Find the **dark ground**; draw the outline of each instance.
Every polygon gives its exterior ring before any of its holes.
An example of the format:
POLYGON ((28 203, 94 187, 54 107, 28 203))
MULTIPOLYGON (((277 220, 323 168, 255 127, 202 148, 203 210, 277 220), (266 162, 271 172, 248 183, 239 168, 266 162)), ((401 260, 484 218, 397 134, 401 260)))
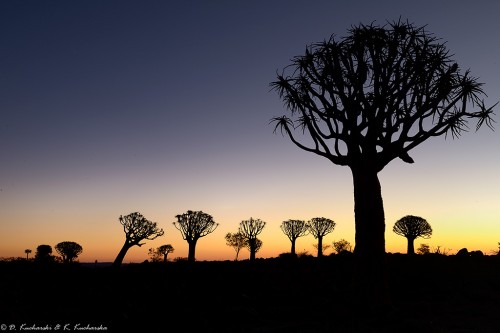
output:
POLYGON ((161 264, 131 264, 114 271, 111 267, 98 267, 79 265, 68 267, 61 264, 42 266, 29 262, 0 262, 0 322, 1 328, 28 328, 75 331, 79 328, 93 328, 104 327, 111 332, 373 332, 500 332, 500 256, 466 257, 432 255, 420 256, 388 255, 388 277, 390 304, 373 308, 367 307, 362 313, 354 310, 351 286, 352 256, 331 256, 319 261, 315 258, 301 258, 294 260, 279 258, 258 260, 253 264, 247 261, 235 262, 197 262, 191 265, 185 262, 161 264))

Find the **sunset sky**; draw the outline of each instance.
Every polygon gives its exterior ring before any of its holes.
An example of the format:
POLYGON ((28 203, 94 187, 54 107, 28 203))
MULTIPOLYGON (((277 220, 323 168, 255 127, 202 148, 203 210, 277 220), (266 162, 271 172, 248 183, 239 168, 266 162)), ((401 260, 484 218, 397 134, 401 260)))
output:
MULTIPOLYGON (((212 215, 220 227, 197 243, 196 260, 233 260, 235 250, 225 245, 224 234, 237 231, 240 221, 254 217, 268 222, 260 236, 263 246, 257 257, 273 257, 290 250, 290 242, 278 227, 283 220, 328 217, 337 223, 335 231, 324 239, 326 245, 343 238, 354 244, 353 188, 350 170, 295 147, 287 138, 275 133, 269 119, 287 113, 280 98, 268 85, 294 56, 303 54, 306 46, 335 34, 343 37, 350 25, 406 19, 442 38, 462 70, 468 69, 484 84, 488 106, 500 101, 500 2, 494 1, 182 1, 0 1, 0 257, 24 256, 24 248, 35 250, 38 245, 72 240, 84 246, 80 261, 113 261, 126 238, 117 217, 137 211, 163 228, 166 235, 130 250, 123 262, 145 261, 149 248, 171 243, 176 251, 169 257, 187 257, 187 244, 172 224, 177 214, 198 209, 212 215)), ((424 143, 410 154, 416 162, 412 166, 396 159, 380 173, 386 217, 386 251, 406 252, 406 239, 391 232, 395 222, 405 215, 418 215, 428 220, 434 231, 432 239, 415 241, 416 249, 421 242, 455 252, 464 247, 490 254, 500 241, 500 124, 494 132, 485 127, 474 133, 475 125, 458 140, 440 137, 424 143)), ((297 251, 315 254, 312 235, 297 240, 297 251)), ((248 258, 248 251, 242 250, 240 258, 248 258)))

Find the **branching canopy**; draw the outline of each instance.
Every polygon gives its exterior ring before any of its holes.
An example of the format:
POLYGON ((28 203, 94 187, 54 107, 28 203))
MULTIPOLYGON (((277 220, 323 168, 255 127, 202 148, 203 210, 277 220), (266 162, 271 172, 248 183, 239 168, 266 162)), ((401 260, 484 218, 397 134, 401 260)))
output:
POLYGON ((417 216, 407 215, 396 222, 393 228, 393 232, 401 236, 405 237, 409 239, 415 239, 419 237, 425 238, 429 238, 432 234, 432 229, 430 225, 426 220, 422 218, 417 216))
POLYGON ((292 116, 274 117, 275 130, 287 136, 301 149, 326 157, 335 164, 351 166, 357 163, 369 162, 379 171, 392 160, 398 157, 409 163, 414 163, 408 152, 431 137, 450 134, 455 138, 468 129, 467 120, 477 119, 476 130, 484 124, 492 128, 493 107, 485 107, 483 86, 468 70, 462 71, 452 57, 442 41, 426 31, 424 27, 417 27, 407 22, 396 21, 383 26, 373 25, 360 25, 351 28, 347 37, 339 39, 334 35, 320 43, 313 44, 306 48, 305 55, 293 58, 291 63, 281 74, 277 74, 277 81, 271 83, 271 87, 277 91, 292 116), (295 129, 309 135, 299 138, 295 129), (471 106, 478 111, 470 111, 471 106))
POLYGON ((240 223, 239 230, 238 232, 242 234, 248 240, 256 239, 258 234, 260 234, 266 224, 267 223, 259 219, 255 219, 251 218, 249 220, 245 220, 241 222, 240 223))
POLYGON ((189 242, 194 241, 211 233, 218 227, 218 223, 214 221, 212 216, 208 214, 201 211, 193 211, 189 210, 185 213, 176 216, 177 220, 178 221, 173 223, 176 228, 181 232, 183 239, 189 242))
POLYGON ((82 246, 75 242, 67 241, 66 241, 58 243, 55 247, 56 251, 63 258, 63 262, 67 263, 71 263, 75 259, 81 254, 83 250, 82 246))
POLYGON ((290 240, 291 241, 293 241, 300 237, 305 236, 309 233, 309 230, 305 221, 299 220, 286 220, 288 221, 283 221, 280 227, 283 232, 290 240))
POLYGON ((332 220, 327 218, 321 217, 316 217, 318 218, 313 218, 309 221, 308 221, 307 225, 310 232, 316 239, 322 237, 323 237, 334 230, 336 223, 332 220))
POLYGON ((119 222, 123 225, 123 229, 126 235, 126 244, 129 248, 134 245, 141 246, 146 243, 139 243, 143 240, 153 240, 163 235, 164 233, 163 229, 157 227, 157 223, 147 220, 141 213, 135 212, 128 215, 119 217, 119 222))

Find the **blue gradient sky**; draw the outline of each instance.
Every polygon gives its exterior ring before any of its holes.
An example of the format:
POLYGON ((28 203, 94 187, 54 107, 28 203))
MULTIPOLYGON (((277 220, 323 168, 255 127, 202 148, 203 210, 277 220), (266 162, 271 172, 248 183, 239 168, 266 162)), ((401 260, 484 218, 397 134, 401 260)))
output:
MULTIPOLYGON (((283 220, 323 216, 336 220, 337 229, 324 240, 329 243, 342 237, 354 243, 352 181, 349 169, 298 149, 287 139, 273 133, 270 118, 286 113, 276 93, 269 90, 269 84, 292 57, 303 53, 306 45, 329 37, 333 33, 343 36, 351 25, 405 18, 443 38, 462 69, 470 68, 485 86, 489 106, 500 99, 500 19, 500 3, 493 1, 313 1, 1 1, 0 9, 0 257, 24 256, 24 249, 68 240, 80 243, 85 248, 80 261, 113 261, 125 238, 117 217, 138 211, 164 228, 165 236, 130 250, 124 261, 141 261, 147 258, 147 248, 169 243, 176 249, 172 257, 187 257, 187 244, 172 224, 175 215, 190 210, 203 210, 221 224, 214 233, 198 241, 197 260, 233 259, 234 251, 225 245, 224 234, 237 231, 239 221, 253 217, 268 222, 260 237, 265 244, 257 256, 270 257, 290 250, 290 243, 278 227, 283 220)), ((386 247, 388 252, 406 252, 406 240, 391 232, 394 221, 407 214, 423 216, 432 224, 435 233, 430 240, 415 241, 456 251, 463 247, 490 253, 500 240, 500 135, 485 128, 476 134, 472 131, 457 140, 436 138, 413 150, 413 166, 396 160, 380 173, 386 214, 386 247)), ((297 250, 314 253, 312 235, 297 240, 297 250)))

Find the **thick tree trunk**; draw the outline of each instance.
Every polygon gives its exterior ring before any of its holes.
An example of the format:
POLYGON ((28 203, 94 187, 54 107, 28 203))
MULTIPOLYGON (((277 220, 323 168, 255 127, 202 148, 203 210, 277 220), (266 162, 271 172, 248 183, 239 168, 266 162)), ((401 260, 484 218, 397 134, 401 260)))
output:
POLYGON ((249 261, 254 261, 256 257, 256 239, 249 239, 250 255, 249 261))
POLYGON ((194 262, 195 260, 195 252, 197 240, 192 240, 188 242, 189 247, 188 252, 188 262, 194 262))
POLYGON ((367 305, 385 303, 387 295, 386 292, 387 286, 385 262, 385 221, 383 203, 380 184, 377 170, 369 163, 358 163, 360 164, 351 168, 353 179, 354 188, 355 236, 355 248, 354 250, 356 262, 353 281, 355 290, 360 301, 367 305))
POLYGON ((407 238, 408 242, 407 250, 407 254, 411 255, 415 254, 414 247, 414 238, 407 238))
POLYGON ((112 265, 114 267, 120 267, 126 254, 128 250, 131 246, 129 245, 127 241, 126 241, 123 246, 116 258, 112 265))
POLYGON ((318 248, 317 257, 320 258, 323 256, 323 251, 322 238, 323 238, 322 236, 318 236, 318 248))
POLYGON ((296 254, 296 249, 295 242, 296 244, 296 239, 292 239, 291 242, 291 253, 294 257, 296 254))

